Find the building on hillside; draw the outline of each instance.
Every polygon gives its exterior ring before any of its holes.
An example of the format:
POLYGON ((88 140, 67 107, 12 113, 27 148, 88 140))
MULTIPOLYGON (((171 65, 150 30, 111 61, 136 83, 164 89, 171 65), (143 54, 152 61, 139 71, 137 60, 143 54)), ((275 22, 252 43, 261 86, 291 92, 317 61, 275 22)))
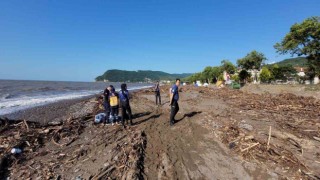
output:
POLYGON ((301 77, 304 77, 306 75, 305 70, 306 72, 306 68, 304 67, 297 66, 293 68, 297 71, 297 75, 301 77))
MULTIPOLYGON (((306 67, 303 67, 297 66, 295 67, 294 67, 297 72, 297 75, 300 77, 305 77, 308 70, 306 67)), ((319 77, 317 76, 315 77, 314 77, 313 81, 307 80, 306 79, 305 84, 319 84, 320 82, 319 77)))
POLYGON ((169 80, 160 80, 160 84, 170 84, 172 82, 169 80))
POLYGON ((153 81, 149 78, 144 78, 144 82, 148 83, 152 83, 153 81))

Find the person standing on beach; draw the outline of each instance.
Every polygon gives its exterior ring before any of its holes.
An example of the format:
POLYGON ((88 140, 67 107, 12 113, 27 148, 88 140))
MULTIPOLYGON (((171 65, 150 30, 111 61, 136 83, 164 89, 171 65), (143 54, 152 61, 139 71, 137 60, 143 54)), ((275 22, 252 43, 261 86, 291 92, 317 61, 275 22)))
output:
POLYGON ((109 101, 110 99, 110 110, 111 108, 110 120, 112 124, 113 126, 115 122, 118 123, 119 106, 119 97, 118 93, 116 93, 115 89, 111 84, 108 88, 108 89, 110 92, 109 101))
POLYGON ((156 105, 158 105, 158 99, 159 101, 159 105, 161 105, 161 100, 160 89, 160 85, 158 80, 157 83, 155 85, 155 91, 156 101, 156 105))
POLYGON ((103 104, 105 111, 106 115, 104 123, 105 124, 111 123, 109 122, 110 118, 110 92, 107 87, 104 91, 103 96, 103 104))
POLYGON ((122 123, 124 128, 125 126, 125 119, 126 119, 128 123, 128 120, 130 120, 130 126, 132 126, 132 114, 129 99, 129 93, 127 89, 127 85, 126 84, 122 84, 121 87, 121 91, 119 92, 120 102, 122 110, 122 123))
POLYGON ((179 98, 179 89, 178 89, 180 85, 180 79, 176 79, 176 82, 175 83, 170 90, 170 104, 171 108, 170 121, 170 125, 173 126, 175 122, 175 117, 179 110, 179 106, 178 102, 179 98))

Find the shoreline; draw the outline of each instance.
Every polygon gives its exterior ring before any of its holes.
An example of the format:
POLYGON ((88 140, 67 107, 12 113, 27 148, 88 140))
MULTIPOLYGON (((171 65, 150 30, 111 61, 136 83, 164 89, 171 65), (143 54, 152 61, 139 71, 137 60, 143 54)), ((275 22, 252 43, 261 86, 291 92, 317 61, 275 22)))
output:
POLYGON ((69 111, 72 106, 77 106, 77 104, 79 109, 80 109, 80 104, 81 104, 97 97, 99 95, 92 95, 88 96, 74 99, 68 99, 55 102, 38 106, 29 108, 0 116, 0 117, 5 118, 7 118, 11 120, 24 120, 38 122, 42 124, 45 124, 49 122, 56 121, 60 121, 64 119, 64 117, 70 114, 69 111))
MULTIPOLYGON (((83 114, 78 116, 84 116, 84 114, 79 110, 83 110, 82 106, 85 105, 86 102, 91 101, 95 101, 96 98, 102 94, 100 93, 98 94, 91 95, 89 96, 72 99, 68 99, 62 100, 55 102, 34 107, 32 107, 22 110, 17 111, 12 113, 1 115, 0 116, 2 118, 7 118, 11 120, 24 120, 38 122, 42 124, 46 124, 50 122, 56 122, 63 121, 69 117, 66 117, 79 111, 78 113, 83 114)), ((129 90, 131 93, 135 93, 141 91, 151 88, 152 87, 143 87, 145 88, 129 90)))

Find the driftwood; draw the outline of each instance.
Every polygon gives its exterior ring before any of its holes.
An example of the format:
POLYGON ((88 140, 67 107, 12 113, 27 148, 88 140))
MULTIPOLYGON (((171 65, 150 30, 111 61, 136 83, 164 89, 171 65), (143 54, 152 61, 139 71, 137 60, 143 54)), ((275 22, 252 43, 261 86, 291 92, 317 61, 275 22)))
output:
POLYGON ((23 121, 27 129, 27 131, 29 131, 29 127, 27 122, 28 121, 24 120, 23 121))
POLYGON ((270 125, 269 134, 267 146, 268 151, 269 149, 270 142, 271 138, 271 135, 272 127, 270 125))
MULTIPOLYGON (((221 128, 215 128, 214 132, 223 142, 247 161, 256 161, 267 166, 272 162, 279 168, 286 167, 290 167, 290 172, 284 175, 280 173, 280 177, 285 179, 288 177, 296 177, 300 179, 307 179, 310 177, 303 174, 299 169, 309 173, 313 172, 307 168, 308 164, 305 165, 305 158, 300 155, 305 153, 302 146, 297 139, 302 139, 308 141, 320 141, 320 128, 318 127, 319 117, 320 101, 312 97, 303 97, 292 94, 284 93, 278 95, 272 94, 255 94, 236 90, 224 89, 211 91, 204 89, 200 89, 205 92, 199 96, 208 96, 216 98, 225 102, 233 112, 225 111, 217 115, 217 121, 211 121, 215 123, 218 121, 221 128), (252 121, 257 121, 257 123, 263 125, 268 124, 269 133, 260 133, 264 127, 257 126, 257 132, 253 131, 247 132, 236 126, 240 122, 246 118, 252 121), (287 143, 291 144, 299 150, 297 151, 293 150, 287 143), (282 136, 276 136, 276 131, 283 132, 282 136), (298 137, 291 140, 287 137, 298 137), (286 134, 291 135, 293 136, 286 136, 286 134), (240 114, 236 114, 237 110, 240 114), (252 136, 255 138, 247 138, 252 136)), ((208 121, 208 127, 212 129, 212 123, 208 121)))
POLYGON ((319 137, 315 137, 315 135, 313 138, 318 141, 320 142, 320 138, 319 137))
POLYGON ((289 142, 300 150, 300 151, 303 155, 303 148, 302 147, 298 142, 291 138, 288 138, 288 142, 289 142))
POLYGON ((256 143, 240 151, 243 152, 250 150, 250 149, 255 147, 261 143, 256 143))
MULTIPOLYGON (((81 132, 84 127, 81 120, 77 119, 73 119, 68 122, 70 123, 63 124, 62 122, 56 123, 50 123, 46 125, 41 125, 35 122, 23 120, 18 120, 0 119, 0 131, 3 135, 0 141, 0 160, 1 158, 0 172, 9 172, 10 167, 15 165, 19 161, 19 157, 15 157, 15 155, 10 152, 13 147, 21 149, 24 156, 27 156, 29 152, 34 152, 44 144, 51 140, 55 144, 59 146, 67 146, 73 143, 81 133, 81 132), (59 144, 56 140, 59 139, 66 139, 64 144, 59 144), (61 136, 61 133, 67 133, 67 136, 61 136)), ((5 177, 6 175, 4 174, 1 176, 5 177)))
POLYGON ((109 167, 111 166, 105 168, 101 171, 102 172, 96 175, 89 179, 95 180, 99 180, 106 176, 110 173, 112 173, 112 171, 116 168, 113 166, 109 167))

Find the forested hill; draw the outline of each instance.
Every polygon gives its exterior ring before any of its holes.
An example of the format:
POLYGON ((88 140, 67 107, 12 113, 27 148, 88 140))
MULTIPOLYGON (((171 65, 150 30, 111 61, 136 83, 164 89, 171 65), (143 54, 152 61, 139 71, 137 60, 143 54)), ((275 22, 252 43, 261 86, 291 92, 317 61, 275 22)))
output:
POLYGON ((111 82, 144 82, 147 80, 155 81, 158 80, 173 80, 177 78, 184 78, 189 76, 192 75, 187 73, 181 74, 171 74, 159 71, 146 71, 142 70, 136 71, 129 71, 119 70, 113 69, 115 70, 110 70, 106 71, 103 75, 96 77, 95 81, 102 81, 107 80, 111 82))
POLYGON ((307 66, 307 59, 304 57, 296 57, 298 58, 293 58, 285 59, 279 62, 275 63, 276 64, 280 66, 292 65, 294 67, 298 66, 303 67, 307 66))

